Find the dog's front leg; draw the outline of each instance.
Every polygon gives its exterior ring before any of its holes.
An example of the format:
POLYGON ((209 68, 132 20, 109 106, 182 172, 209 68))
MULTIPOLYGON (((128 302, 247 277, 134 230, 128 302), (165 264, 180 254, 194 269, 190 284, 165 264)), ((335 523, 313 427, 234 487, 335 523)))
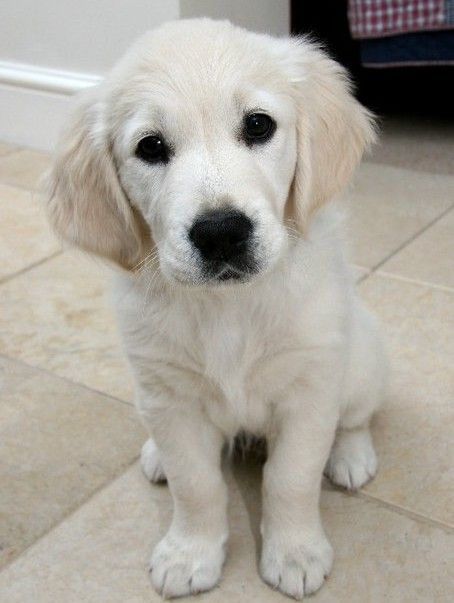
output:
POLYGON ((220 467, 223 436, 197 405, 153 404, 153 408, 141 409, 158 448, 163 466, 173 498, 174 506, 173 518, 167 534, 155 547, 150 562, 150 573, 152 582, 157 591, 167 598, 187 595, 208 590, 214 587, 220 579, 228 533, 227 522, 227 491, 220 467))
POLYGON ((262 533, 263 544, 260 568, 262 577, 269 585, 298 600, 317 590, 323 583, 331 568, 332 562, 332 549, 324 533, 319 512, 319 502, 322 474, 334 436, 336 424, 336 412, 333 405, 327 408, 326 400, 317 399, 317 392, 304 389, 299 400, 288 401, 279 408, 275 435, 269 439, 269 457, 264 469, 262 533))

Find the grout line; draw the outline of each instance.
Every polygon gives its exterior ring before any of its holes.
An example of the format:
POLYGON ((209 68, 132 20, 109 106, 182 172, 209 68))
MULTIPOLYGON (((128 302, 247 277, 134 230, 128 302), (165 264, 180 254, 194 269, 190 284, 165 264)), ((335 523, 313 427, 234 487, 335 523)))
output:
POLYGON ((410 244, 430 228, 444 217, 452 210, 454 209, 454 204, 449 207, 410 237, 371 268, 371 273, 375 272, 389 260, 403 249, 410 244))
POLYGON ((391 273, 381 270, 376 271, 376 275, 386 277, 392 279, 406 282, 411 283, 417 285, 423 286, 450 293, 454 293, 454 288, 447 286, 441 285, 420 280, 393 273, 391 273))
POLYGON ((0 285, 4 284, 23 274, 28 272, 28 271, 40 266, 48 261, 53 259, 63 253, 61 249, 35 262, 28 265, 20 270, 15 272, 0 279, 0 285))
POLYGON ((21 148, 14 148, 12 149, 6 151, 1 154, 0 155, 0 161, 9 156, 22 150, 21 148))
POLYGON ((86 498, 81 501, 79 505, 71 509, 65 514, 60 519, 41 534, 32 542, 21 551, 19 552, 17 556, 9 560, 0 570, 0 575, 11 566, 17 562, 31 549, 60 526, 74 515, 94 498, 99 493, 125 474, 139 459, 141 455, 136 455, 133 460, 106 482, 101 484, 91 492, 90 492, 86 498))
POLYGON ((31 194, 32 195, 42 195, 45 193, 38 187, 39 188, 31 187, 32 188, 28 187, 22 185, 9 182, 1 181, 0 184, 1 185, 20 190, 22 192, 26 192, 31 194))
MULTIPOLYGON (((353 496, 357 498, 368 502, 372 502, 395 513, 413 520, 417 522, 424 523, 435 528, 441 529, 450 534, 454 532, 454 526, 448 524, 436 519, 431 518, 420 513, 385 500, 369 494, 361 490, 353 493, 353 496)), ((350 495, 345 492, 344 491, 344 495, 350 495)))
POLYGON ((75 381, 65 376, 62 376, 47 368, 31 364, 28 362, 20 358, 10 356, 0 351, 0 358, 3 358, 13 363, 17 363, 29 369, 43 373, 47 376, 62 380, 67 383, 84 389, 90 392, 95 393, 111 400, 133 408, 135 403, 124 400, 106 392, 96 389, 85 384, 84 383, 75 381))
POLYGON ((372 155, 365 157, 363 163, 371 164, 379 166, 383 166, 405 171, 412 172, 415 174, 421 174, 429 176, 439 176, 449 178, 453 178, 454 174, 452 171, 448 172, 444 172, 436 171, 420 168, 414 166, 410 166, 396 165, 395 163, 382 160, 374 159, 373 153, 372 151, 372 155))
POLYGON ((350 261, 349 263, 349 267, 351 268, 353 276, 355 280, 354 281, 355 286, 356 286, 363 281, 369 277, 371 273, 371 269, 362 265, 358 264, 354 262, 350 261), (356 278, 355 270, 359 270, 363 273, 362 274, 356 278))
POLYGON ((372 272, 370 271, 361 276, 361 277, 356 280, 355 285, 358 285, 363 282, 371 276, 372 272))

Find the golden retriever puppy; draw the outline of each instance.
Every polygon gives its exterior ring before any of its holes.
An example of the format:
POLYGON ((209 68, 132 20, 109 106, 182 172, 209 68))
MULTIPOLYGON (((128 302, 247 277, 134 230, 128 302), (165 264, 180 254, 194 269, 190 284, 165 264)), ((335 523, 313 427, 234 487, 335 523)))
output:
POLYGON ((241 431, 266 438, 268 449, 263 481, 261 576, 270 586, 298 599, 319 589, 332 566, 332 549, 323 529, 318 506, 323 470, 333 482, 350 489, 359 488, 376 474, 377 462, 369 430, 370 418, 381 402, 385 378, 385 361, 375 323, 356 295, 345 257, 334 205, 328 203, 347 184, 366 147, 375 139, 371 115, 352 96, 346 72, 314 43, 304 39, 280 39, 248 32, 227 22, 203 19, 169 23, 139 39, 104 82, 83 97, 54 163, 48 207, 51 222, 62 239, 122 267, 114 278, 115 300, 122 337, 136 385, 137 406, 151 437, 142 450, 142 467, 151 481, 167 478, 174 502, 174 516, 166 536, 155 546, 150 566, 152 584, 166 598, 209 590, 220 581, 228 537, 227 492, 220 466, 222 447, 241 431))

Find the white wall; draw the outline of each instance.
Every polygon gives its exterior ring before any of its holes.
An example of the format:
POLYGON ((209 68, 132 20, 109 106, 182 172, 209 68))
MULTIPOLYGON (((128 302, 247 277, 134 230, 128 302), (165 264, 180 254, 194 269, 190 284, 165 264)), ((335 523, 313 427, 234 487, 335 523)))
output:
POLYGON ((132 41, 147 29, 154 27, 167 20, 179 18, 179 0, 2 0, 0 28, 0 60, 37 66, 98 75, 106 72, 132 41))
POLYGON ((289 0, 1 0, 0 35, 0 139, 13 143, 47 150, 52 148, 73 101, 73 93, 94 83, 105 74, 129 45, 143 32, 165 21, 182 17, 206 16, 225 18, 254 30, 283 35, 289 32, 289 0))
POLYGON ((285 35, 289 33, 290 27, 290 0, 180 0, 180 17, 188 17, 207 16, 219 19, 228 19, 237 24, 252 30, 269 33, 275 35, 285 35))

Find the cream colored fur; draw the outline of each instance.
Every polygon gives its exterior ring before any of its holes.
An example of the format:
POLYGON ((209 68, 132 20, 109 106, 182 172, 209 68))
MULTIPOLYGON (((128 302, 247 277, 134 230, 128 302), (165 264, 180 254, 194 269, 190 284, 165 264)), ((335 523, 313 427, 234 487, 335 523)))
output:
POLYGON ((50 219, 63 240, 108 259, 126 269, 116 274, 114 297, 124 344, 135 380, 138 409, 152 437, 143 448, 141 464, 153 482, 167 477, 174 501, 174 517, 168 532, 153 552, 150 572, 154 587, 167 598, 211 589, 220 580, 227 542, 227 491, 220 468, 221 450, 240 430, 267 437, 269 457, 264 467, 261 574, 268 584, 297 599, 318 589, 331 569, 332 551, 320 520, 319 499, 323 468, 334 482, 348 488, 358 488, 376 473, 376 459, 369 432, 369 420, 381 401, 385 378, 385 362, 375 322, 356 295, 345 255, 333 199, 348 182, 363 152, 375 137, 370 114, 352 97, 345 71, 309 40, 279 39, 251 33, 224 22, 194 20, 167 24, 141 38, 103 83, 83 99, 56 159, 51 179, 50 219), (201 210, 223 207, 227 203, 249 215, 256 224, 256 250, 262 270, 245 284, 207 282, 186 233, 201 210), (259 147, 247 147, 238 134, 245 111, 266 110, 278 124, 272 140, 259 147), (136 144, 143 135, 159 130, 174 150, 167 165, 149 165, 134 156, 136 144))

